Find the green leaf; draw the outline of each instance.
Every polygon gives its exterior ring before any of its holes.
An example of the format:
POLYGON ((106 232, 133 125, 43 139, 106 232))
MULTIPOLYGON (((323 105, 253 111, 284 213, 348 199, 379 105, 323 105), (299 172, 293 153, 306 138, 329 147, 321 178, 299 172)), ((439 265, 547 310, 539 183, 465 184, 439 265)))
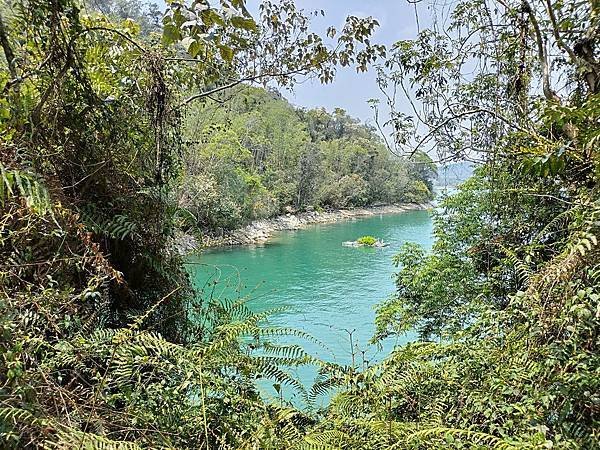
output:
POLYGON ((162 38, 164 43, 167 45, 174 43, 180 39, 180 32, 178 28, 172 23, 164 24, 163 30, 163 34, 162 38))
POLYGON ((201 20, 206 26, 210 27, 216 24, 221 26, 225 25, 223 18, 213 9, 209 9, 201 12, 201 20))
POLYGON ((220 45, 218 46, 220 54, 223 59, 229 63, 233 60, 234 54, 234 50, 229 47, 224 45, 220 45))
POLYGON ((255 22, 252 18, 247 18, 236 16, 238 17, 233 17, 231 20, 232 25, 237 28, 255 32, 257 31, 257 26, 255 22))
POLYGON ((186 50, 192 57, 196 57, 200 52, 202 48, 202 46, 200 42, 193 37, 186 37, 181 41, 182 45, 186 48, 186 50))

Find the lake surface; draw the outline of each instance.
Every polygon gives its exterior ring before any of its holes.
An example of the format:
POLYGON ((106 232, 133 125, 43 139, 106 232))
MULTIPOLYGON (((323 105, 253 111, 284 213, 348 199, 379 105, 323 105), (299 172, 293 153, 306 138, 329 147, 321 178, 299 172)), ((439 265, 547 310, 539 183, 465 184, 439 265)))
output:
MULTIPOLYGON (((391 260, 404 242, 416 242, 430 249, 432 242, 432 222, 428 211, 410 211, 399 214, 377 216, 322 225, 315 225, 302 230, 281 232, 263 246, 237 247, 206 251, 192 260, 201 264, 189 265, 197 287, 205 286, 208 281, 218 280, 217 295, 221 298, 250 297, 248 304, 256 312, 282 307, 287 309, 271 317, 268 325, 290 327, 307 332, 322 343, 284 338, 287 343, 299 343, 311 354, 322 359, 347 365, 352 363, 351 336, 354 347, 355 365, 362 365, 364 359, 370 362, 381 360, 394 346, 410 340, 412 336, 387 341, 379 348, 367 345, 374 332, 375 305, 393 294, 395 288, 393 276, 395 269, 391 260), (381 249, 342 247, 342 242, 356 239, 364 235, 372 235, 391 244, 381 249)), ((301 367, 294 373, 306 387, 312 384, 316 371, 314 367, 301 367)), ((269 395, 270 383, 261 383, 260 387, 269 395)))

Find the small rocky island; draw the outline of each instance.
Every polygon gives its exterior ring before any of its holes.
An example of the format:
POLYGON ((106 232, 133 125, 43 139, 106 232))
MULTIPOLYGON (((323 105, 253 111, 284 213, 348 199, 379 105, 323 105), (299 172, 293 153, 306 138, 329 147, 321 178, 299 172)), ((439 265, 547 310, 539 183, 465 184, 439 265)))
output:
POLYGON ((349 247, 366 247, 381 248, 386 247, 390 244, 384 242, 380 239, 376 238, 372 236, 364 236, 354 241, 346 241, 342 243, 342 246, 349 247))

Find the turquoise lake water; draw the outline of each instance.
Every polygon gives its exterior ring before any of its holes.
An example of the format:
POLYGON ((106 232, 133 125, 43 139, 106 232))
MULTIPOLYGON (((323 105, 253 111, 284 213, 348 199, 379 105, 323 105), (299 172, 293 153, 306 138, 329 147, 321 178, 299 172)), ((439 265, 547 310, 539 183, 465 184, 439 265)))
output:
MULTIPOLYGON (((207 251, 193 258, 191 262, 202 263, 190 265, 195 284, 200 287, 211 281, 218 281, 216 294, 221 298, 249 297, 248 305, 256 312, 282 307, 286 310, 269 318, 269 325, 295 328, 307 332, 321 343, 284 338, 284 342, 299 343, 311 354, 324 360, 350 365, 352 360, 350 333, 353 337, 355 365, 363 365, 363 359, 372 362, 381 360, 395 345, 404 343, 411 339, 410 335, 385 342, 379 348, 367 345, 374 332, 375 305, 393 294, 395 288, 393 274, 395 270, 391 260, 404 242, 416 242, 430 249, 433 241, 430 213, 426 211, 411 211, 399 214, 377 216, 322 225, 314 225, 302 230, 281 232, 263 246, 237 247, 207 251), (364 235, 373 235, 391 245, 382 249, 342 247, 342 242, 356 239, 364 235)), ((308 388, 314 380, 316 368, 303 366, 292 373, 308 388)), ((273 394, 270 383, 262 381, 259 385, 267 396, 273 394)), ((284 396, 293 397, 292 392, 284 392, 284 396)))

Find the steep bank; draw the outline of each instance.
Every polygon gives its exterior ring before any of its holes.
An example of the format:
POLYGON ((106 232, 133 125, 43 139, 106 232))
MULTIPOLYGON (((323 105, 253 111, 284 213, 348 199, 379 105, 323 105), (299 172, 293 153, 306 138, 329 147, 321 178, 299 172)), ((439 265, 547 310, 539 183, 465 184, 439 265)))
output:
POLYGON ((308 211, 295 214, 290 213, 267 219, 256 220, 243 228, 219 235, 204 235, 201 241, 190 235, 182 234, 175 239, 174 248, 180 254, 192 253, 203 248, 209 248, 239 245, 251 245, 263 243, 269 240, 274 232, 300 229, 310 225, 322 223, 332 223, 353 218, 374 216, 384 214, 396 214, 412 210, 424 210, 432 208, 431 203, 411 203, 407 204, 388 205, 327 211, 308 211))

